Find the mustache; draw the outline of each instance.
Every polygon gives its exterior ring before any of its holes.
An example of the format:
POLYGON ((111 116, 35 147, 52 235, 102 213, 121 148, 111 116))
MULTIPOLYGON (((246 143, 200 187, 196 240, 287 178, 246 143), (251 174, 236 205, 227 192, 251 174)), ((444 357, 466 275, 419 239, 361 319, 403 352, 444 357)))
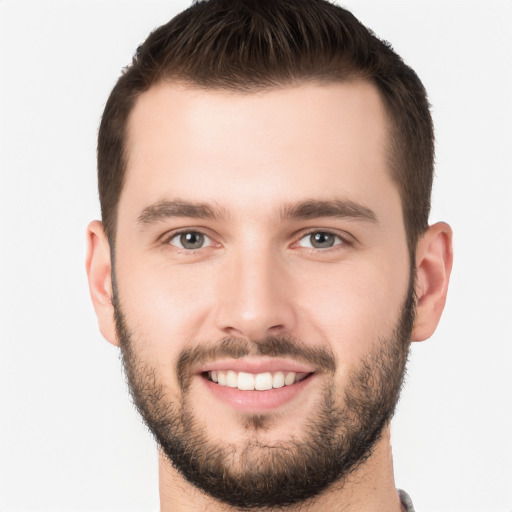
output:
POLYGON ((192 368, 216 359, 227 358, 238 359, 248 356, 289 357, 298 361, 314 365, 320 372, 334 374, 336 370, 336 362, 333 352, 325 346, 313 347, 306 345, 302 340, 289 336, 271 336, 259 341, 229 337, 224 338, 215 344, 207 344, 203 343, 183 350, 178 359, 176 367, 176 375, 182 392, 187 391, 190 381, 192 368))

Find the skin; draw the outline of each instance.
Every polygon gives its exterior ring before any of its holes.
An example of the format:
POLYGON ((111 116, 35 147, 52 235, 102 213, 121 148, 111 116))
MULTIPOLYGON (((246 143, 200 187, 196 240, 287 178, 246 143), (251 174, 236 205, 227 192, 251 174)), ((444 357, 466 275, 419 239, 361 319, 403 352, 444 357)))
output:
MULTIPOLYGON (((329 347, 338 363, 334 381, 341 397, 350 372, 379 338, 390 334, 397 321, 409 281, 409 259, 399 191, 391 178, 387 156, 388 119, 377 90, 369 82, 324 84, 304 84, 248 94, 196 89, 187 85, 163 83, 153 87, 139 98, 129 120, 127 177, 119 200, 115 267, 120 302, 138 343, 138 355, 155 368, 170 397, 177 396, 179 387, 175 372, 178 355, 185 348, 231 336, 256 342, 270 335, 292 335, 312 346, 329 347), (372 212, 375 218, 315 215, 311 218, 291 218, 280 214, 287 206, 310 200, 349 202, 372 212), (142 223, 140 218, 153 204, 176 201, 207 204, 219 214, 214 218, 185 216, 154 218, 142 223), (177 230, 204 232, 209 241, 199 250, 180 249, 177 230), (334 247, 324 249, 308 247, 312 230, 336 234, 334 247)), ((394 483, 388 425, 369 459, 341 486, 334 486, 312 503, 307 510, 398 511, 400 506, 394 483)), ((451 231, 446 223, 433 224, 418 243, 416 258, 416 284, 417 308, 412 340, 424 340, 434 332, 444 306, 452 260, 451 231)), ((87 265, 91 294, 102 333, 108 341, 117 345, 112 306, 112 265, 109 246, 99 221, 89 224, 87 265)), ((197 419, 202 418, 212 441, 242 443, 247 435, 242 413, 208 391, 201 376, 193 373, 189 392, 197 419)), ((270 445, 293 435, 300 439, 308 413, 322 396, 322 377, 314 378, 292 400, 269 412, 273 422, 257 436, 270 445)), ((161 511, 228 510, 186 483, 162 455, 160 459, 161 511)))

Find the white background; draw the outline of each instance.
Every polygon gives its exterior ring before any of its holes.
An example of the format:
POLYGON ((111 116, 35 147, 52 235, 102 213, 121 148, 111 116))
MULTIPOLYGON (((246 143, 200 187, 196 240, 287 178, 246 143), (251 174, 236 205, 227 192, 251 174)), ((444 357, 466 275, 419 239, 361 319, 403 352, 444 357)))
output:
MULTIPOLYGON (((99 216, 95 171, 96 132, 104 103, 121 70, 148 32, 188 5, 188 1, 28 1, 4 0, 0 2, 0 508, 3 512, 29 510, 151 511, 157 504, 156 451, 128 398, 116 349, 101 338, 89 299, 84 268, 86 222, 99 216)), ((340 2, 395 48, 422 78, 430 95, 437 132, 437 176, 431 221, 448 220, 455 230, 455 265, 445 315, 433 339, 413 347, 407 386, 394 421, 393 437, 397 485, 409 491, 419 512, 451 511, 512 512, 512 337, 511 330, 512 178, 512 1, 374 1, 348 0, 340 2)))

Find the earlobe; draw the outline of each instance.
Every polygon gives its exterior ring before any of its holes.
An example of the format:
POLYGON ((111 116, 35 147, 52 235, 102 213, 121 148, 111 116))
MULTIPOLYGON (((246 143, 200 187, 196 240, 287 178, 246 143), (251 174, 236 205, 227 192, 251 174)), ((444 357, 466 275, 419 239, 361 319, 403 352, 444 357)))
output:
POLYGON ((114 345, 118 345, 115 328, 114 313, 114 309, 112 303, 112 291, 111 268, 110 246, 100 221, 93 221, 88 225, 87 232, 87 248, 86 267, 91 297, 98 320, 100 330, 105 339, 114 345))
POLYGON ((452 237, 452 230, 448 224, 441 222, 430 226, 418 243, 416 253, 416 281, 415 285, 416 301, 416 316, 412 336, 412 341, 422 341, 430 337, 438 325, 446 300, 448 286, 453 260, 452 237))

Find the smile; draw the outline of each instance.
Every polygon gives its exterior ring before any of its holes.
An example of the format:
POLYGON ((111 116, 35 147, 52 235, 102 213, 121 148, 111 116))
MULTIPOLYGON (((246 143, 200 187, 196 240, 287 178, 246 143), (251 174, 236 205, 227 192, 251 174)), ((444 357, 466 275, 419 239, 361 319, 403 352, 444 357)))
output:
POLYGON ((209 380, 221 386, 240 389, 238 390, 251 391, 253 390, 262 391, 281 388, 285 386, 290 386, 302 380, 309 375, 308 373, 288 371, 265 372, 255 374, 246 372, 230 370, 225 371, 217 370, 207 372, 207 376, 209 380))
POLYGON ((218 360, 207 363, 197 369, 194 373, 200 377, 200 381, 212 398, 226 405, 230 408, 245 413, 265 413, 297 400, 304 396, 304 391, 312 386, 317 379, 317 369, 310 364, 283 358, 254 358, 249 357, 241 359, 230 359, 218 360))

